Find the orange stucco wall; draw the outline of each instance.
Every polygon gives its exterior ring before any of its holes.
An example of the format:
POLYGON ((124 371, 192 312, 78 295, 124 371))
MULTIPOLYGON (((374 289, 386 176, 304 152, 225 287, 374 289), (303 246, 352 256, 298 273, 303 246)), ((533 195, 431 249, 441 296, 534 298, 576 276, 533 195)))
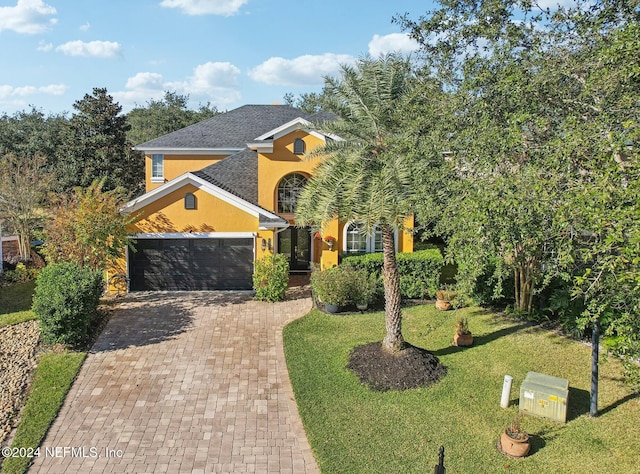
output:
POLYGON ((274 212, 277 208, 277 186, 281 179, 288 174, 296 172, 309 176, 318 163, 319 159, 308 160, 305 155, 297 155, 293 153, 293 143, 296 138, 304 139, 307 153, 322 143, 320 139, 308 134, 302 130, 297 130, 274 141, 273 153, 266 154, 258 153, 258 180, 259 184, 258 205, 274 212))
POLYGON ((164 181, 155 182, 151 180, 151 166, 152 160, 150 155, 145 155, 145 177, 146 193, 177 177, 185 173, 201 170, 203 168, 223 159, 229 155, 168 155, 164 154, 164 181))
POLYGON ((130 227, 130 231, 134 233, 206 232, 258 232, 258 218, 192 185, 186 185, 181 188, 155 201, 144 208, 139 219, 130 227), (196 198, 196 209, 188 210, 184 208, 184 195, 189 192, 193 193, 196 198))

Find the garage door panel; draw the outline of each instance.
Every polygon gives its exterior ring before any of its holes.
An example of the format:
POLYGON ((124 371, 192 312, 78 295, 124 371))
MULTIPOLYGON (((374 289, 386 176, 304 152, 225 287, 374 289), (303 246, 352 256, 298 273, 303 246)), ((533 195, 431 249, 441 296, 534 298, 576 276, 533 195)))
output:
POLYGON ((254 239, 208 239, 139 239, 135 245, 137 252, 129 252, 129 269, 132 291, 149 290, 204 290, 227 289, 252 289, 253 257, 254 239))

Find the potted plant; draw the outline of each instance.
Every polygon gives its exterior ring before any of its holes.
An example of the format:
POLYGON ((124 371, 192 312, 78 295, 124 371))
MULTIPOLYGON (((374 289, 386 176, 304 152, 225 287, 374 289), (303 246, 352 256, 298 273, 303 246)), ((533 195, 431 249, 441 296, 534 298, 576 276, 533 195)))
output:
POLYGON ((328 246, 330 251, 333 250, 334 245, 336 241, 336 238, 330 235, 328 236, 326 236, 325 239, 324 239, 328 246))
POLYGON ((350 301, 350 295, 351 287, 348 283, 345 271, 340 267, 335 267, 322 271, 316 270, 311 274, 310 283, 313 294, 317 302, 323 304, 327 312, 336 313, 340 311, 340 307, 346 306, 350 301))
POLYGON ((508 456, 517 458, 526 456, 530 449, 530 443, 528 433, 522 429, 521 424, 523 417, 523 413, 519 413, 505 429, 502 434, 500 440, 500 446, 503 453, 508 456))
POLYGON ((468 322, 467 318, 461 317, 457 318, 456 330, 454 336, 454 345, 459 346, 471 346, 473 343, 473 337, 471 332, 469 329, 468 322))
POLYGON ((435 307, 440 310, 446 311, 451 309, 452 307, 451 301, 454 300, 457 295, 456 291, 449 289, 445 287, 444 289, 440 289, 436 291, 436 302, 435 307))
POLYGON ((352 270, 353 274, 351 296, 358 310, 363 311, 367 309, 368 305, 372 303, 377 291, 377 277, 374 273, 370 274, 364 269, 357 270, 352 270))

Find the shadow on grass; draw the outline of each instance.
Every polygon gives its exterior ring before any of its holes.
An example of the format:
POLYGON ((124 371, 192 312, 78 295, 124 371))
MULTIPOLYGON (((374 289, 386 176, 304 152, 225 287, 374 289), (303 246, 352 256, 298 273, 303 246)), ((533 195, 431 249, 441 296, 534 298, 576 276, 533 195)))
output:
POLYGON ((520 324, 501 329, 485 335, 477 336, 474 335, 473 345, 469 347, 460 347, 453 345, 431 352, 434 356, 442 356, 460 352, 460 351, 473 349, 474 347, 486 344, 524 329, 530 328, 525 324, 520 324))
POLYGON ((6 286, 0 287, 0 315, 16 312, 31 310, 33 291, 34 293, 35 282, 33 281, 23 283, 19 283, 6 286))
POLYGON ((530 448, 530 452, 529 450, 528 456, 534 455, 544 448, 546 445, 545 439, 542 436, 529 434, 530 448))
MULTIPOLYGON (((567 422, 574 420, 583 415, 588 415, 590 412, 590 391, 580 389, 573 387, 569 387, 569 397, 567 411, 567 422)), ((604 408, 598 411, 598 416, 606 414, 617 408, 625 403, 638 397, 639 395, 633 392, 604 408)))
POLYGON ((569 386, 569 393, 567 411, 567 422, 574 420, 581 416, 589 413, 590 405, 590 394, 588 391, 569 386))
POLYGON ((638 398, 640 394, 636 393, 631 393, 617 401, 602 409, 598 411, 598 416, 604 415, 608 413, 629 401, 638 398))

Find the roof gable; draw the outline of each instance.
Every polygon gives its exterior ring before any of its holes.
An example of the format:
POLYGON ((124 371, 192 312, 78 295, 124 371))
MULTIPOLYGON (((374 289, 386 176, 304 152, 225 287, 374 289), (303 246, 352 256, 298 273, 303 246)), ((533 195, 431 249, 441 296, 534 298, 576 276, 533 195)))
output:
POLYGON ((154 150, 159 151, 163 150, 184 153, 190 150, 224 150, 230 152, 244 149, 247 143, 268 132, 296 119, 310 117, 304 111, 287 105, 246 105, 238 108, 146 142, 136 146, 135 149, 143 151, 154 150))
POLYGON ((126 213, 133 213, 140 210, 159 199, 181 188, 188 184, 195 186, 224 201, 252 215, 259 218, 260 227, 288 227, 288 222, 269 211, 237 195, 237 193, 226 190, 210 181, 202 178, 194 173, 185 173, 179 177, 166 183, 159 187, 127 203, 121 208, 121 212, 126 213))

